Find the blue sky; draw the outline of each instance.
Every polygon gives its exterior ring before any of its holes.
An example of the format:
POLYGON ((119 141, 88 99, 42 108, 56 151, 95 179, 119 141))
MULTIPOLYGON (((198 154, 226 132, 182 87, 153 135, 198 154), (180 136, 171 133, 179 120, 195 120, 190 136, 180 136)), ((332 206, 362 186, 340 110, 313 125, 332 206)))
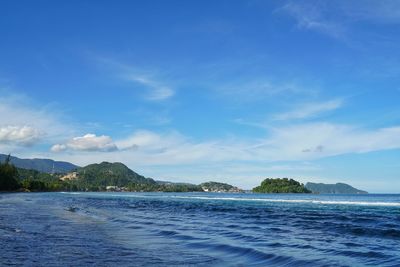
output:
POLYGON ((400 192, 400 33, 400 3, 396 1, 366 1, 172 1, 109 1, 2 1, 0 5, 0 151, 22 157, 43 157, 69 161, 79 165, 105 161, 120 161, 141 174, 159 179, 198 183, 210 180, 227 182, 246 188, 257 186, 264 177, 292 177, 303 182, 345 182, 372 192, 400 192))

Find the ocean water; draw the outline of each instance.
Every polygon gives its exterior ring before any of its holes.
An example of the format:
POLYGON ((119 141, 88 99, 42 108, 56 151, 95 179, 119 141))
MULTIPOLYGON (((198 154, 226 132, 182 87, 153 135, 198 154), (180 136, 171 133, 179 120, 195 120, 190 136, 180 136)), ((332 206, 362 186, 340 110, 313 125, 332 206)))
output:
POLYGON ((0 265, 33 266, 400 266, 400 195, 310 195, 278 194, 230 194, 208 193, 12 193, 0 194, 0 265))

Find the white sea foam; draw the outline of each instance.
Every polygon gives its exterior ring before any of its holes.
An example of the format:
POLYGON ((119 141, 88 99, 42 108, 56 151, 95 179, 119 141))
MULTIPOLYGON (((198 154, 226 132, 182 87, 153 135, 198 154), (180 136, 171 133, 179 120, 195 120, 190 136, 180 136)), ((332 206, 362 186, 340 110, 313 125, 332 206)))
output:
POLYGON ((78 195, 83 193, 77 192, 59 192, 63 194, 67 194, 78 195))

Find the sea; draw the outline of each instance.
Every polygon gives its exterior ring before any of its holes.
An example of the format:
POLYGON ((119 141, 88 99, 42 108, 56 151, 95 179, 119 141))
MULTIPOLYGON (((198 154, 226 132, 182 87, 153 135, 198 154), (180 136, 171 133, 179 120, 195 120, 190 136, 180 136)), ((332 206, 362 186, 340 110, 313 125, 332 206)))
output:
POLYGON ((400 266, 400 195, 369 194, 362 195, 271 194, 175 193, 52 192, 48 193, 0 193, 0 266, 7 266, 400 266))

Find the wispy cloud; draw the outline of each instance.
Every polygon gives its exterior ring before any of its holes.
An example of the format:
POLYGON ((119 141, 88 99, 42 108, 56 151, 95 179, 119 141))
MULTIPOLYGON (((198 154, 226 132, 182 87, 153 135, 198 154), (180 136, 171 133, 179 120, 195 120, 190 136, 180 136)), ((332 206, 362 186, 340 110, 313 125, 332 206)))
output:
POLYGON ((152 79, 144 76, 131 73, 132 74, 123 75, 125 76, 127 80, 132 81, 144 86, 150 90, 146 97, 147 100, 154 101, 162 101, 167 99, 171 97, 175 94, 175 91, 169 87, 159 83, 159 82, 152 79))
POLYGON ((321 2, 289 2, 283 6, 280 10, 285 12, 291 16, 295 19, 297 23, 297 27, 301 29, 310 30, 314 30, 328 35, 335 38, 342 38, 344 35, 346 30, 344 26, 335 20, 330 18, 325 14, 326 10, 326 6, 321 2))
POLYGON ((157 75, 157 71, 150 71, 146 68, 147 69, 142 69, 139 67, 120 62, 114 59, 110 58, 100 57, 97 56, 93 58, 102 63, 101 66, 104 67, 113 73, 117 78, 128 82, 132 82, 145 88, 147 91, 144 98, 150 101, 163 101, 169 99, 175 95, 175 90, 165 81, 157 75))
MULTIPOLYGON (((391 127, 369 130, 347 125, 343 125, 328 123, 309 123, 292 126, 273 128, 268 137, 250 140, 239 138, 233 138, 196 142, 177 132, 170 132, 162 134, 150 131, 136 131, 132 135, 114 142, 119 149, 108 153, 111 157, 120 157, 125 162, 136 165, 172 165, 213 162, 245 161, 262 162, 295 161, 302 161, 352 153, 364 153, 383 150, 400 148, 400 126, 391 127)), ((84 153, 81 158, 78 152, 77 157, 86 162, 91 157, 84 153)), ((104 159, 104 154, 97 157, 94 153, 92 158, 104 159)))
POLYGON ((265 140, 264 148, 274 150, 278 158, 288 160, 308 160, 326 157, 351 153, 364 153, 383 150, 400 148, 400 127, 398 126, 369 130, 348 125, 344 125, 328 123, 312 123, 308 124, 296 125, 274 129, 271 139, 265 140))
POLYGON ((275 100, 282 98, 290 98, 295 97, 300 98, 305 96, 309 97, 313 97, 318 94, 318 89, 309 87, 302 86, 295 82, 287 82, 281 83, 273 82, 267 78, 262 78, 258 77, 256 80, 254 77, 246 80, 229 82, 216 86, 215 90, 226 99, 232 99, 238 102, 257 102, 267 100, 275 100))
POLYGON ((60 160, 69 161, 82 166, 96 162, 108 161, 113 162, 122 162, 140 173, 160 179, 179 181, 203 182, 208 179, 230 182, 248 188, 259 183, 260 179, 269 175, 281 176, 286 175, 310 181, 306 174, 317 173, 321 174, 321 170, 314 160, 353 153, 364 153, 394 149, 400 149, 400 126, 372 129, 362 128, 353 126, 328 123, 306 123, 289 126, 272 128, 264 138, 255 138, 251 139, 236 137, 221 139, 197 141, 176 131, 164 132, 157 132, 145 130, 136 131, 124 138, 114 140, 108 136, 87 135, 71 139, 67 142, 53 146, 53 152, 47 153, 36 153, 35 157, 49 157, 60 160))
POLYGON ((329 100, 331 101, 322 102, 308 103, 300 105, 293 110, 286 112, 274 115, 273 120, 283 121, 284 120, 289 120, 302 119, 313 118, 318 116, 324 113, 335 110, 341 107, 343 103, 343 101, 339 99, 329 100))
POLYGON ((339 7, 342 11, 345 16, 355 21, 372 21, 376 23, 392 24, 396 24, 400 23, 400 2, 396 0, 387 0, 383 1, 371 0, 360 0, 356 1, 343 1, 339 7))
POLYGON ((284 111, 280 113, 276 113, 264 115, 264 119, 258 120, 252 120, 241 118, 237 118, 232 121, 237 124, 269 130, 274 129, 274 125, 281 122, 290 123, 302 121, 319 118, 336 110, 342 107, 344 102, 342 99, 332 99, 334 100, 315 102, 309 102, 298 104, 291 104, 291 109, 288 111, 284 111))
POLYGON ((316 31, 327 35, 334 38, 342 39, 347 37, 351 31, 351 28, 356 24, 363 21, 385 24, 396 24, 400 23, 400 2, 395 0, 379 1, 374 0, 352 1, 318 1, 313 0, 309 1, 289 1, 276 11, 280 12, 284 12, 296 20, 297 25, 300 29, 316 31))

